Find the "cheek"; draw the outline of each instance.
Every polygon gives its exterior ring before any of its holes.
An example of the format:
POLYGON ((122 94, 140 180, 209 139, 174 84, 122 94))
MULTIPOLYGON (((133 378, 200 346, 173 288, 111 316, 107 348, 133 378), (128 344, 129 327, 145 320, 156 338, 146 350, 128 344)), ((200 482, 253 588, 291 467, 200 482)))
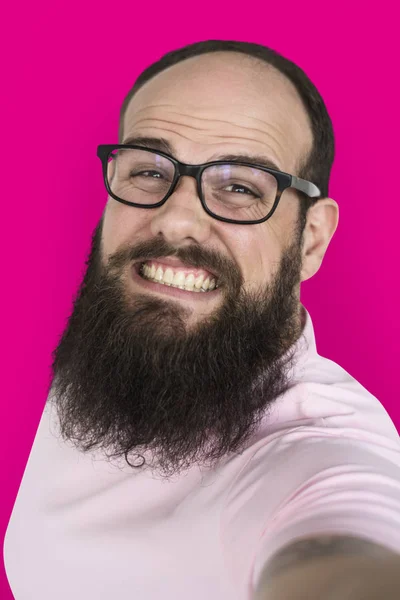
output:
POLYGON ((237 246, 239 251, 237 255, 239 258, 243 275, 245 279, 246 285, 249 289, 254 289, 260 285, 264 286, 271 281, 274 274, 280 261, 281 253, 281 243, 264 227, 263 232, 256 232, 256 235, 245 234, 241 236, 240 242, 237 246))
POLYGON ((123 245, 128 244, 134 244, 138 232, 144 225, 146 219, 146 215, 140 214, 144 212, 110 199, 106 205, 103 222, 103 228, 102 237, 104 254, 109 255, 113 253, 123 245))

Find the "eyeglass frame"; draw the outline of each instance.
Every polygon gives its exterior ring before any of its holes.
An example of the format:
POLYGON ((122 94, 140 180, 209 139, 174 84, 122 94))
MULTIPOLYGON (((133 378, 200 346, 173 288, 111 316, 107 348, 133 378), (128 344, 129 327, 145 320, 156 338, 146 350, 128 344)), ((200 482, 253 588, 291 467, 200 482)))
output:
POLYGON ((321 198, 321 192, 317 186, 311 182, 290 174, 257 164, 238 161, 228 161, 224 160, 214 161, 196 165, 191 165, 183 163, 166 153, 158 150, 137 145, 125 144, 102 144, 97 146, 97 155, 100 159, 102 164, 104 182, 107 191, 111 197, 125 205, 148 209, 161 207, 174 192, 179 181, 182 176, 190 176, 196 178, 198 196, 205 212, 215 219, 225 222, 236 224, 258 224, 267 221, 274 213, 285 190, 291 188, 298 190, 310 198, 321 198), (239 221, 216 215, 208 208, 204 199, 201 183, 202 174, 206 168, 222 164, 242 166, 259 169, 274 176, 278 185, 274 204, 267 216, 261 219, 253 221, 239 221), (119 149, 129 149, 146 151, 160 156, 169 160, 174 166, 174 177, 168 192, 162 200, 154 204, 138 204, 124 200, 112 192, 108 180, 108 159, 112 151, 119 149))

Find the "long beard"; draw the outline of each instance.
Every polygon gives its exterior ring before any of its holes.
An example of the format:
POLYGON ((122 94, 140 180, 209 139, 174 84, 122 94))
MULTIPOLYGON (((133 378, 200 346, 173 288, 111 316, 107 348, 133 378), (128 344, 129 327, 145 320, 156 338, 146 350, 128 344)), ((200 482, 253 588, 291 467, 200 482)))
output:
POLYGON ((300 305, 296 292, 300 280, 301 262, 301 243, 298 237, 286 252, 271 284, 251 293, 245 290, 238 268, 223 259, 209 255, 199 246, 176 250, 159 239, 117 252, 105 266, 101 259, 101 222, 95 231, 87 270, 66 329, 54 353, 52 399, 56 406, 62 436, 81 450, 102 449, 108 457, 124 457, 132 467, 150 468, 168 477, 190 467, 194 463, 211 466, 228 454, 243 450, 271 405, 291 385, 288 376, 294 357, 289 351, 301 334, 300 305), (173 254, 188 264, 218 265, 225 277, 221 304, 212 314, 190 329, 185 326, 185 310, 175 303, 157 296, 142 294, 132 297, 128 295, 125 277, 132 260, 149 256, 160 257, 173 254), (151 465, 146 463, 145 456, 152 459, 151 465))

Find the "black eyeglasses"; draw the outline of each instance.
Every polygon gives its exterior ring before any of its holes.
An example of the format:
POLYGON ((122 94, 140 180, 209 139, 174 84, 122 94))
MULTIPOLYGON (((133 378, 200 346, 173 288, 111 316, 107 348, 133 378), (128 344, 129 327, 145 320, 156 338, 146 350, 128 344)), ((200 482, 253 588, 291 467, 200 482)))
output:
POLYGON ((190 165, 182 163, 163 152, 134 145, 116 144, 118 145, 98 145, 97 154, 102 163, 104 180, 108 194, 119 202, 141 208, 157 208, 164 204, 173 193, 181 176, 190 176, 196 179, 199 198, 204 209, 209 215, 223 222, 246 224, 256 224, 264 222, 272 216, 285 189, 294 188, 312 198, 320 197, 321 193, 316 185, 298 177, 256 164, 230 161, 215 161, 198 165, 190 165))

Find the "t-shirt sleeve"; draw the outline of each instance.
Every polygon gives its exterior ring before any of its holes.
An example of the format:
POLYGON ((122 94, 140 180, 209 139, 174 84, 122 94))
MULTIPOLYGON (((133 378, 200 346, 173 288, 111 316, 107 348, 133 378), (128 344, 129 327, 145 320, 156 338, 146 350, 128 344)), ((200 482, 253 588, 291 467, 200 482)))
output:
MULTIPOLYGON (((325 534, 351 535, 373 541, 400 554, 400 444, 378 435, 369 434, 361 435, 351 431, 341 435, 330 435, 326 432, 319 433, 310 429, 308 437, 305 431, 298 431, 297 435, 303 435, 286 456, 285 471, 295 483, 293 489, 261 528, 260 537, 256 545, 250 568, 249 585, 256 587, 262 570, 269 559, 278 551, 298 539, 325 534)), ((257 502, 263 502, 261 493, 257 502)))

